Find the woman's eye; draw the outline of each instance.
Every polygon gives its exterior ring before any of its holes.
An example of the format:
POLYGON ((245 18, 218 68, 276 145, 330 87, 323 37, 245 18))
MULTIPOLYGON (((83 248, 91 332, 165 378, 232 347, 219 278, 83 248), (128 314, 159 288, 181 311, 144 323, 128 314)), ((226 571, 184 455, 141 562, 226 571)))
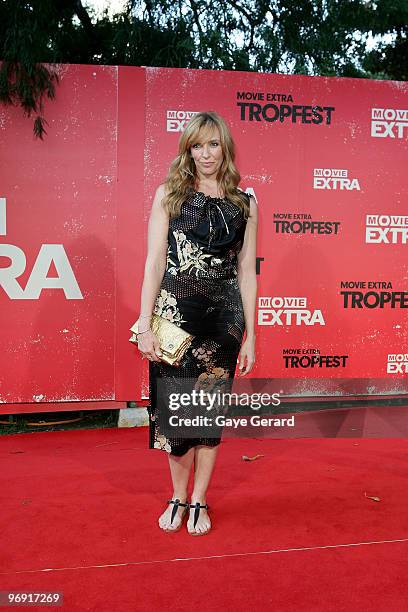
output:
POLYGON ((201 145, 197 143, 193 145, 193 148, 197 148, 201 145))

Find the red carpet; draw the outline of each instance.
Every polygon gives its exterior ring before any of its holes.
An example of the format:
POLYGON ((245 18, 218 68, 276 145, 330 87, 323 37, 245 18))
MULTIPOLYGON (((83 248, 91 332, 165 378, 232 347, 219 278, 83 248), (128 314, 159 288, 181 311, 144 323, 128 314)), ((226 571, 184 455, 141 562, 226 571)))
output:
POLYGON ((48 432, 3 436, 1 440, 1 515, 2 533, 0 590, 64 591, 64 611, 88 610, 118 612, 158 609, 207 611, 221 608, 238 611, 272 608, 279 611, 401 611, 407 609, 408 529, 408 439, 227 439, 222 443, 208 497, 214 528, 208 536, 190 537, 184 529, 175 534, 164 534, 155 524, 171 492, 166 453, 147 449, 147 428, 48 432), (240 455, 265 454, 257 461, 243 462, 240 455), (379 503, 364 496, 379 496, 379 503))

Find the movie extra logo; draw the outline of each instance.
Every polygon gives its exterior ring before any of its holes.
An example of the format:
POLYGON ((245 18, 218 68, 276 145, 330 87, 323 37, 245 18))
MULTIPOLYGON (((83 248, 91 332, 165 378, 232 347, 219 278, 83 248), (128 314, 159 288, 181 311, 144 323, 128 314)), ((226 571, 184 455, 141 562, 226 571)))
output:
POLYGON ((183 132, 189 120, 200 111, 169 110, 167 110, 166 115, 166 132, 183 132))
POLYGON ((323 369, 336 368, 345 369, 350 355, 333 355, 321 354, 321 350, 317 348, 287 348, 283 350, 283 359, 285 369, 323 369))
POLYGON ((388 354, 387 359, 387 374, 408 374, 408 353, 399 353, 397 354, 388 354))
POLYGON ((396 109, 389 108, 385 109, 381 108, 371 108, 371 137, 384 138, 402 139, 408 137, 408 110, 396 109))
MULTIPOLYGON (((84 299, 64 247, 62 244, 42 244, 31 270, 26 286, 22 288, 17 279, 25 272, 27 265, 27 260, 24 252, 19 246, 10 244, 0 243, 0 257, 7 257, 10 261, 10 265, 0 269, 0 286, 11 300, 36 300, 40 298, 42 289, 63 289, 66 299, 84 299), (47 277, 48 272, 53 263, 57 273, 57 277, 47 277)), ((6 198, 0 198, 0 236, 6 236, 6 198)))
POLYGON ((367 214, 366 216, 365 243, 385 244, 407 244, 408 232, 408 216, 404 215, 367 214))
POLYGON ((318 125, 320 124, 331 125, 335 107, 316 104, 294 104, 292 95, 283 93, 244 91, 238 91, 236 95, 239 112, 241 121, 251 121, 274 123, 294 123, 318 125))
POLYGON ((258 297, 258 325, 287 326, 303 326, 326 325, 321 309, 312 309, 308 307, 307 301, 306 297, 273 296, 269 297, 258 297))
POLYGON ((408 308, 408 291, 394 291, 390 281, 367 281, 359 280, 357 281, 341 281, 340 288, 344 290, 339 292, 343 299, 343 308, 360 309, 403 309, 408 308))
POLYGON ((317 168, 313 169, 313 189, 334 190, 342 190, 350 191, 355 190, 360 191, 360 186, 358 178, 351 178, 347 169, 317 168))

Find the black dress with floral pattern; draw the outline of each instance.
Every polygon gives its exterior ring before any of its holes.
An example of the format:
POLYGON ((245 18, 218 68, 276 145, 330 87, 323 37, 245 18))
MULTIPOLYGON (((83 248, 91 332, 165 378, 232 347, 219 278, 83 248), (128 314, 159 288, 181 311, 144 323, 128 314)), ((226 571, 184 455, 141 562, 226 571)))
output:
MULTIPOLYGON (((163 362, 149 362, 149 381, 150 399, 149 412, 150 448, 158 448, 177 456, 182 456, 192 447, 199 445, 216 446, 221 442, 222 428, 213 428, 210 434, 203 437, 182 436, 175 427, 173 436, 159 424, 170 417, 171 412, 163 390, 176 391, 186 380, 193 381, 195 389, 201 388, 212 392, 216 389, 226 392, 231 390, 240 349, 245 329, 244 311, 238 282, 237 255, 242 247, 247 223, 241 208, 228 199, 208 196, 192 189, 182 205, 180 216, 169 221, 167 262, 165 271, 155 303, 154 312, 194 335, 193 342, 185 353, 179 366, 171 366, 163 362)), ((190 407, 179 407, 178 416, 191 417, 190 407)), ((225 406, 217 409, 225 414, 225 406)))

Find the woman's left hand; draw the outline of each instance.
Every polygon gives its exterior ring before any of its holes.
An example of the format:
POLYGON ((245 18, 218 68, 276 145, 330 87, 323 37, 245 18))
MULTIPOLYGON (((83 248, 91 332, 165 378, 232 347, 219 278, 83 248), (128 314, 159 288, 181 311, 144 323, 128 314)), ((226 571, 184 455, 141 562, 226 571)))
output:
POLYGON ((243 343, 239 355, 239 375, 243 376, 249 373, 252 369, 254 365, 255 361, 255 338, 249 338, 247 337, 243 343))

